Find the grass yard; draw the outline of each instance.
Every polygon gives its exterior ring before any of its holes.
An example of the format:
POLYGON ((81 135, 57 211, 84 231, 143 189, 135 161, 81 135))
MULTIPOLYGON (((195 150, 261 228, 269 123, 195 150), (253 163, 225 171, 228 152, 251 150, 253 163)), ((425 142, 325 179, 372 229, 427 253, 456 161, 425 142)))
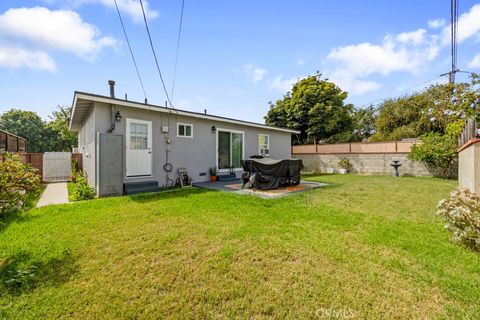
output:
POLYGON ((310 176, 310 180, 328 182, 330 186, 278 199, 268 199, 195 189, 165 193, 103 199, 35 209, 24 215, 11 216, 0 228, 0 318, 23 319, 55 318, 148 319, 172 318, 221 319, 305 319, 326 318, 336 312, 352 319, 436 319, 441 318, 480 319, 480 254, 449 242, 449 234, 434 213, 436 204, 456 187, 456 182, 429 178, 400 178, 373 176, 310 176))

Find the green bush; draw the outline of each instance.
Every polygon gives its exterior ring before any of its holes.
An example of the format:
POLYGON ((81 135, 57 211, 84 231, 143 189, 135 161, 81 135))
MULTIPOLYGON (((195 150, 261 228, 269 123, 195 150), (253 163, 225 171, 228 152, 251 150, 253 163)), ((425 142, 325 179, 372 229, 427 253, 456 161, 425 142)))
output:
POLYGON ((452 192, 449 199, 444 199, 439 202, 437 209, 438 209, 437 214, 443 218, 445 222, 445 228, 453 232, 452 241, 456 243, 461 243, 476 250, 480 250, 480 197, 466 189, 464 190, 452 192))
POLYGON ((0 214, 3 214, 8 211, 21 209, 25 208, 32 197, 38 195, 41 177, 37 174, 37 170, 29 164, 22 164, 20 161, 18 156, 7 153, 3 155, 3 161, 0 161, 0 214))
POLYGON ((90 186, 89 185, 87 180, 83 172, 79 171, 76 174, 74 190, 72 196, 71 195, 71 200, 76 201, 85 200, 89 200, 95 198, 96 194, 96 189, 90 186))
POLYGON ((453 164, 457 157, 457 143, 456 136, 452 134, 446 134, 442 135, 437 133, 429 133, 421 137, 422 144, 417 144, 413 146, 409 155, 409 158, 413 160, 422 162, 434 172, 439 172, 443 178, 448 178, 451 174, 453 164))
POLYGON ((352 165, 348 158, 343 158, 338 162, 338 166, 340 169, 344 169, 348 170, 352 168, 352 165))

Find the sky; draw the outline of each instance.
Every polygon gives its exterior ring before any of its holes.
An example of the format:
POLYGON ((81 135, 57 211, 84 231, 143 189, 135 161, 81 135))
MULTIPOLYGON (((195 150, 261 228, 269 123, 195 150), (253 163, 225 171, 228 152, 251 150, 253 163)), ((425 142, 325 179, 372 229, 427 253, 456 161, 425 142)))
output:
MULTIPOLYGON (((437 82, 447 81, 439 75, 450 70, 450 0, 396 0, 278 1, 208 1, 185 0, 184 13, 175 84, 172 101, 175 108, 218 115, 263 123, 271 101, 280 100, 298 79, 319 72, 349 93, 347 101, 359 107, 411 92, 437 82)), ((45 120, 58 105, 71 105, 75 90, 105 95, 109 94, 107 80, 116 80, 116 96, 123 98, 126 93, 129 100, 143 101, 145 97, 136 73, 114 4, 114 0, 2 0, 0 4, 0 113, 13 108, 36 111, 45 120)), ((171 94, 182 0, 144 0, 150 30, 167 91, 171 94)), ((139 0, 117 0, 150 104, 164 105, 166 99, 149 44, 139 0)), ((459 0, 458 67, 462 70, 480 73, 480 2, 459 0)), ((467 74, 458 74, 457 79, 467 81, 467 74)))

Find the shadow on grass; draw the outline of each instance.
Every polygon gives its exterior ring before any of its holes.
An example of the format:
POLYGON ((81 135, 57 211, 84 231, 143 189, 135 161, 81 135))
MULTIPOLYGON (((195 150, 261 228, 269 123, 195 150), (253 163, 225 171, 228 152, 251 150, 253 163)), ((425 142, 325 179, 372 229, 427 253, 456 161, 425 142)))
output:
POLYGON ((193 187, 189 187, 187 188, 177 188, 158 192, 152 193, 145 193, 132 195, 128 197, 135 202, 142 203, 154 202, 155 201, 167 199, 182 198, 187 198, 192 195, 197 195, 199 194, 216 192, 218 191, 201 188, 193 187))
POLYGON ((69 250, 65 250, 60 257, 56 257, 52 258, 47 261, 32 260, 29 253, 22 252, 2 260, 0 260, 0 296, 4 294, 15 295, 19 295, 31 292, 41 286, 57 286, 69 280, 77 271, 75 260, 69 250))
POLYGON ((31 217, 27 212, 21 211, 16 210, 16 211, 7 212, 1 215, 0 216, 0 233, 4 231, 11 223, 16 222, 25 222, 31 219, 31 217))
POLYGON ((31 216, 28 215, 28 211, 34 208, 39 200, 42 194, 46 187, 41 184, 39 193, 29 193, 26 199, 25 203, 24 208, 20 209, 12 209, 0 214, 0 233, 4 231, 11 223, 16 222, 24 222, 30 220, 31 216))

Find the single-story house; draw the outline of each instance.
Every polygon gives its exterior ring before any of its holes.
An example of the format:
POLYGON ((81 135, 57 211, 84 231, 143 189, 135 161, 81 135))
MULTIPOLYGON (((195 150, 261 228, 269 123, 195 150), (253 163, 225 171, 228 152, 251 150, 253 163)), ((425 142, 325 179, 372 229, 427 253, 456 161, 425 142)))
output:
POLYGON ((209 181, 209 167, 217 167, 220 174, 233 172, 237 178, 241 176, 241 159, 260 154, 274 158, 291 158, 291 136, 300 132, 291 129, 272 127, 266 125, 207 114, 175 109, 116 98, 114 92, 114 82, 110 80, 110 96, 105 96, 75 91, 70 126, 70 130, 78 132, 78 152, 82 153, 83 167, 90 185, 96 187, 99 196, 123 193, 128 186, 143 188, 164 186, 178 179, 178 168, 185 168, 194 182, 209 181))

